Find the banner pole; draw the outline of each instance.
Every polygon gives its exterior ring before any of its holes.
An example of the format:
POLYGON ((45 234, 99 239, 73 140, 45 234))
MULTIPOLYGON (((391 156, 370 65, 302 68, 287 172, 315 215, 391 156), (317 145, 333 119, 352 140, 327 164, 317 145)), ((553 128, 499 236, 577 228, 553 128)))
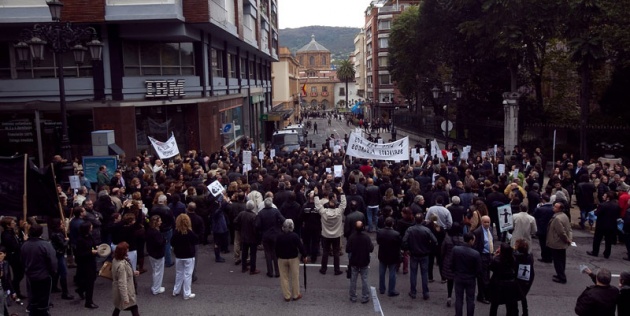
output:
MULTIPOLYGON (((63 212, 63 208, 60 201, 59 196, 59 194, 56 194, 57 202, 60 214, 60 216, 62 223, 65 223, 65 216, 63 212)), ((56 193, 57 188, 56 177, 55 172, 54 165, 51 164, 50 166, 52 169, 53 181, 55 188, 54 188, 56 193)), ((66 236, 67 238, 67 232, 65 232, 66 236)))
POLYGON ((27 178, 28 180, 27 172, 28 158, 28 154, 25 154, 24 157, 24 169, 23 167, 24 172, 23 191, 24 189, 23 196, 23 218, 26 223, 27 217, 27 208, 28 210, 27 199, 28 195, 27 194, 27 178))

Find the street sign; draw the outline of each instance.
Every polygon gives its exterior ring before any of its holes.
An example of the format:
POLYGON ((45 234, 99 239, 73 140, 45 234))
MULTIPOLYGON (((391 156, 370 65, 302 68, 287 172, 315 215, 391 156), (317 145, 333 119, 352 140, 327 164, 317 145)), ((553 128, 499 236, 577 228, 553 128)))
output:
POLYGON ((233 124, 231 123, 225 123, 222 125, 221 132, 223 134, 227 134, 231 133, 233 128, 233 124))

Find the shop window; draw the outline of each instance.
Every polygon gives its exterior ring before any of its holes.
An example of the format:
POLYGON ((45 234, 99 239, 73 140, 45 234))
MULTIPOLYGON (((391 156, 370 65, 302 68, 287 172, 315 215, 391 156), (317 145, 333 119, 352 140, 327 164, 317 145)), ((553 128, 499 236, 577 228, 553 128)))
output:
MULTIPOLYGON (((49 49, 44 49, 44 59, 38 62, 34 62, 29 55, 29 59, 24 65, 19 63, 12 43, 6 42, 0 42, 0 79, 23 79, 46 78, 57 78, 59 74, 58 71, 54 53, 49 49)), ((68 53, 62 54, 64 77, 92 77, 92 64, 87 62, 82 65, 76 65, 72 53, 68 53)))

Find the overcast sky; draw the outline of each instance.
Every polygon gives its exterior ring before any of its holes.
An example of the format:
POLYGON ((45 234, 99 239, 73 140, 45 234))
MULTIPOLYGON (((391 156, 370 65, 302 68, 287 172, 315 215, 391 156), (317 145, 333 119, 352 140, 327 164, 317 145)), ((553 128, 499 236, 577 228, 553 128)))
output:
POLYGON ((364 12, 371 2, 371 0, 278 0, 279 26, 281 29, 288 28, 295 28, 314 25, 354 27, 358 28, 363 27, 365 23, 364 12))

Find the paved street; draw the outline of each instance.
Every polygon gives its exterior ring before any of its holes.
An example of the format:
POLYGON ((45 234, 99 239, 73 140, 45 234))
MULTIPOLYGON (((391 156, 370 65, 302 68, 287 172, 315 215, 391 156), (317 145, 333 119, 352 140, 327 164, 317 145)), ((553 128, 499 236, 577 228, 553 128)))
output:
MULTIPOLYGON (((198 281, 191 287, 197 298, 185 301, 180 297, 171 297, 175 268, 167 268, 164 279, 165 293, 155 296, 150 293, 150 272, 138 277, 138 302, 141 315, 356 315, 362 316, 376 314, 373 300, 366 304, 350 302, 348 292, 349 282, 344 275, 334 276, 330 267, 327 275, 319 274, 319 264, 307 266, 308 285, 304 291, 303 271, 300 267, 300 282, 304 298, 294 302, 284 302, 280 290, 279 279, 269 278, 265 275, 264 257, 262 251, 258 251, 258 267, 263 273, 253 276, 240 272, 240 267, 233 264, 232 253, 225 255, 227 263, 214 263, 211 245, 201 247, 198 266, 198 281)), ((530 315, 572 315, 576 300, 583 289, 590 284, 590 279, 578 271, 578 264, 588 264, 591 268, 606 267, 615 275, 624 270, 630 270, 630 262, 621 259, 625 254, 625 246, 614 245, 610 259, 588 257, 585 252, 591 249, 592 233, 574 229, 574 239, 578 247, 568 249, 567 270, 568 283, 564 286, 551 281, 554 270, 552 264, 545 264, 535 261, 536 277, 528 297, 530 315)), ((446 284, 439 283, 439 273, 435 267, 436 282, 429 284, 431 298, 427 302, 420 299, 412 300, 407 294, 409 290, 409 275, 398 274, 397 290, 402 294, 397 297, 378 296, 384 315, 454 315, 454 307, 446 307, 446 284)), ((95 289, 95 303, 101 307, 93 311, 85 309, 81 300, 62 301, 59 294, 53 294, 54 308, 50 311, 54 315, 110 315, 112 310, 111 281, 99 277, 95 289)), ((345 121, 333 120, 330 129, 325 119, 318 119, 319 135, 309 131, 309 136, 320 148, 326 137, 332 133, 341 138, 354 128, 345 125, 345 121)), ((378 272, 377 247, 372 255, 369 276, 370 285, 378 288, 378 272)), ((489 314, 489 305, 476 304, 476 315, 485 315, 489 314)), ((540 249, 535 239, 532 246, 535 257, 539 259, 540 249)), ((25 314, 14 305, 10 311, 25 314)), ((348 262, 345 254, 341 258, 342 266, 348 262)), ((500 307, 498 315, 505 315, 505 307, 500 307)), ((578 212, 574 209, 572 218, 578 218, 578 212)), ((619 278, 613 277, 613 284, 617 284, 619 278)), ((70 269, 70 275, 75 274, 75 269, 70 269)), ((376 234, 371 234, 373 242, 376 234)))

